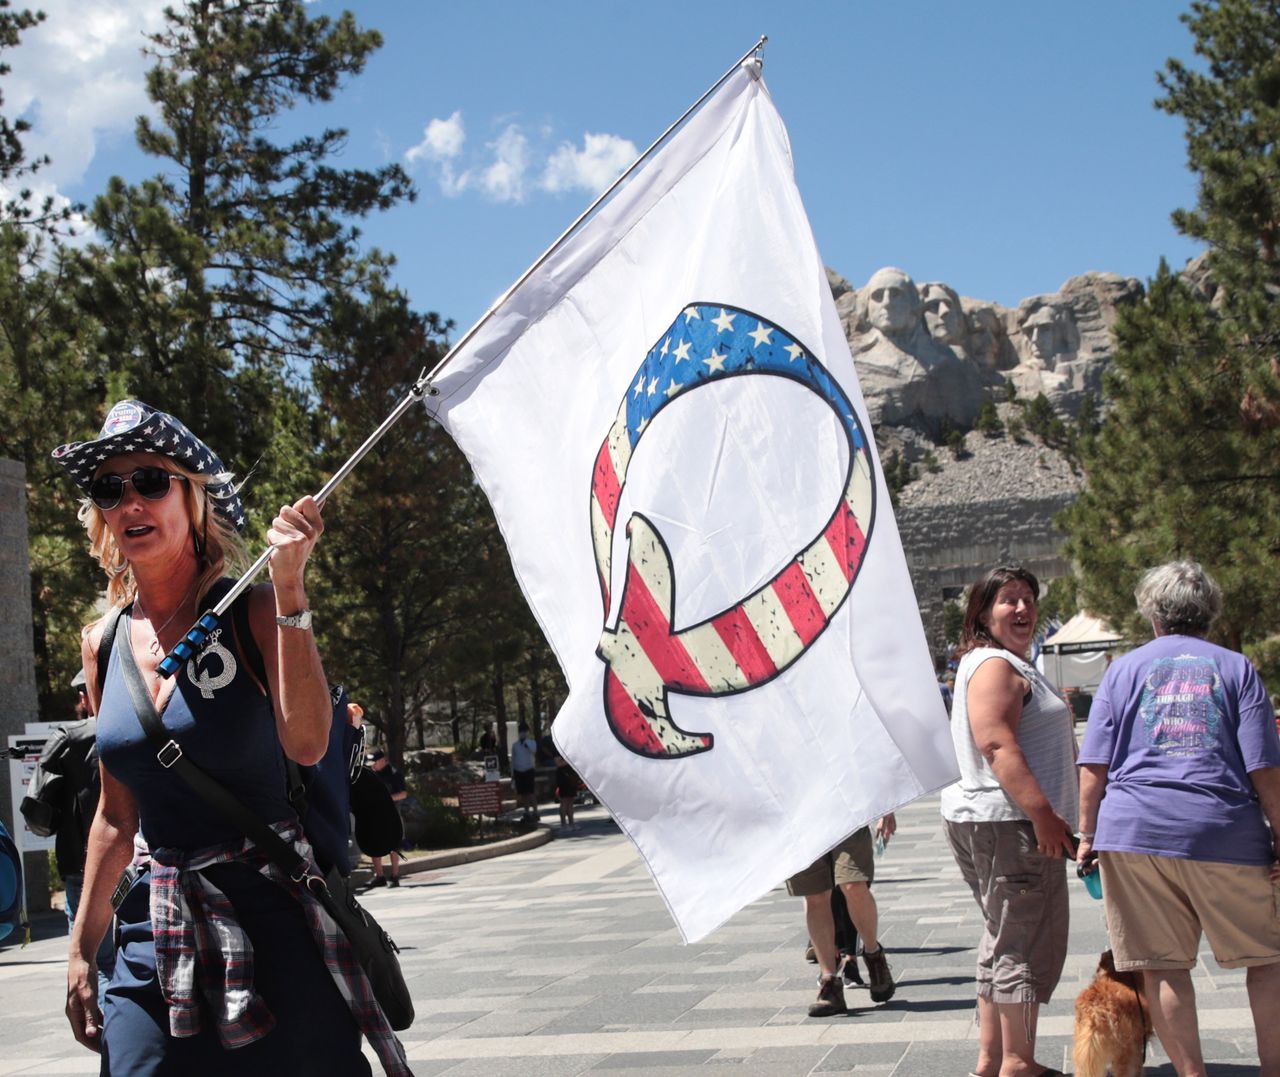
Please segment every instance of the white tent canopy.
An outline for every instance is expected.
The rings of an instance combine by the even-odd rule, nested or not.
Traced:
[[[1108,652],[1120,646],[1125,641],[1102,620],[1082,611],[1075,615],[1041,645],[1043,670],[1047,678],[1060,690],[1074,689],[1090,693],[1100,684],[1108,663]]]

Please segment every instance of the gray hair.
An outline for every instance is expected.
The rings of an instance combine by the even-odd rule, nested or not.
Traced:
[[[1147,570],[1135,591],[1138,608],[1142,615],[1153,622],[1161,633],[1203,636],[1220,613],[1223,605],[1222,592],[1218,585],[1199,563],[1185,560],[1172,562]]]

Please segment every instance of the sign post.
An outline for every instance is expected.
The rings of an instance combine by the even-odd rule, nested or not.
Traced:
[[[484,815],[490,815],[496,819],[500,814],[501,806],[501,795],[500,786],[495,782],[485,781],[458,786],[458,800],[459,810],[462,815],[478,817],[482,829]]]

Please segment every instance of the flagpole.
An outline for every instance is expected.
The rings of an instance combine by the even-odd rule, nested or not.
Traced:
[[[413,404],[439,393],[432,384],[435,378],[510,298],[649,157],[741,66],[760,53],[769,38],[762,34],[758,41],[737,60],[604,191],[599,195],[486,311],[431,370],[422,373],[406,395],[383,422],[330,478],[313,497],[320,505]],[[268,546],[211,610],[205,612],[157,667],[161,678],[171,677],[204,645],[226,611],[249,586],[271,557],[274,548]]]

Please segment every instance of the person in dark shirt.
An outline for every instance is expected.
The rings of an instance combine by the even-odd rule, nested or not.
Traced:
[[[556,795],[559,801],[559,813],[562,832],[566,833],[577,832],[582,828],[574,822],[574,813],[575,799],[581,784],[579,776],[561,755],[557,752],[554,756],[556,787]]]
[[[390,764],[383,750],[376,749],[366,754],[366,762],[388,790],[392,800],[398,803],[405,800],[408,794],[405,779],[399,769]],[[394,850],[389,853],[390,863],[390,877],[384,877],[381,857],[372,857],[372,867],[374,878],[372,885],[376,887],[389,885],[394,888],[400,886],[399,873],[401,854]]]

